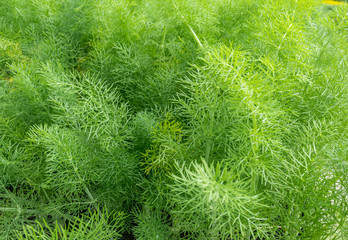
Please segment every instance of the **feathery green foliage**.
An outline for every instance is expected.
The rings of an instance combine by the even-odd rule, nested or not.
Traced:
[[[348,231],[347,177],[348,115],[348,5],[328,7],[315,0],[239,0],[119,0],[43,0],[0,0],[0,239],[276,239],[344,239]]]
[[[122,229],[122,222],[124,219],[123,213],[115,214],[109,214],[104,212],[100,214],[95,212],[89,214],[89,216],[82,216],[81,218],[77,218],[66,228],[63,227],[56,222],[53,229],[44,219],[42,224],[38,222],[38,227],[34,227],[29,225],[25,226],[23,230],[23,234],[18,234],[18,239],[22,240],[27,239],[33,240],[60,239],[68,240],[73,239],[77,240],[82,239],[100,240],[105,239],[113,239],[114,237],[118,237],[122,236],[119,234]],[[107,221],[110,219],[111,217],[111,221]]]

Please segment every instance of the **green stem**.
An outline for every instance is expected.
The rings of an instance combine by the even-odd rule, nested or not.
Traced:
[[[187,25],[191,32],[193,36],[200,48],[203,48],[203,46],[201,42],[196,34],[192,28],[188,23]]]

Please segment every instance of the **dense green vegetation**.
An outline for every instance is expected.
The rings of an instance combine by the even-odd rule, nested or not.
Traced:
[[[348,99],[348,9],[347,5],[329,9],[315,0],[108,0],[0,0],[0,239],[164,239],[344,239],[348,234],[347,224],[348,204],[347,199]]]

